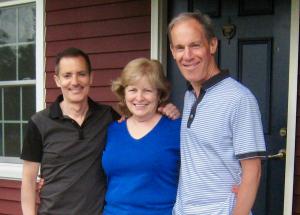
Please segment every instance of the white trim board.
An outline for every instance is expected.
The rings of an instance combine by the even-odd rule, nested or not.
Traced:
[[[18,180],[20,180],[22,177],[22,164],[6,163],[0,163],[0,179]]]
[[[299,0],[291,0],[291,19],[290,40],[289,77],[288,100],[287,128],[286,158],[285,171],[285,178],[284,201],[284,215],[292,215],[293,198],[294,170],[295,148],[296,126],[297,97],[298,75],[298,70],[299,38]]]

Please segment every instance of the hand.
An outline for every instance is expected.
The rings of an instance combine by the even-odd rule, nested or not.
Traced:
[[[174,120],[179,118],[180,116],[180,112],[177,107],[174,104],[170,103],[166,104],[168,105],[158,107],[158,111],[169,118]]]
[[[38,193],[40,193],[44,185],[44,179],[42,178],[40,178],[37,183],[37,189]]]
[[[232,188],[231,192],[232,190],[233,194],[234,192],[236,196],[237,195],[239,191],[239,186],[237,185],[233,185]]]
[[[119,118],[118,123],[120,123],[126,120],[126,116],[122,115],[121,114],[120,120]]]

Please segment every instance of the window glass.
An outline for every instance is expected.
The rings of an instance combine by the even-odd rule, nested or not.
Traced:
[[[23,7],[19,8],[18,12],[19,23],[18,25],[19,37],[18,41],[21,42],[30,42],[35,41],[35,8],[32,4],[31,6]]]
[[[2,44],[15,43],[16,41],[17,36],[16,31],[16,16],[17,12],[16,9],[12,8],[5,8],[1,9],[0,7],[0,44]]]
[[[19,80],[26,80],[35,79],[35,45],[33,44],[29,44],[27,45],[23,45],[19,46],[18,55],[18,64]]]
[[[19,157],[21,152],[23,137],[30,116],[35,112],[36,100],[36,88],[35,81],[36,75],[35,63],[36,56],[35,51],[36,45],[35,30],[36,26],[35,7],[35,3],[29,3],[0,8],[0,162],[5,161],[6,157]]]
[[[20,120],[20,87],[6,87],[8,88],[4,88],[4,119],[5,121],[10,120]]]
[[[5,123],[4,126],[4,135],[5,139],[4,140],[5,144],[4,146],[5,152],[5,156],[10,157],[19,157],[20,155],[20,124],[16,123]]]
[[[16,80],[16,66],[17,62],[16,57],[16,47],[14,46],[7,46],[1,47],[0,45],[0,81],[7,81]]]
[[[22,119],[24,120],[28,120],[32,114],[33,115],[35,112],[35,86],[27,86],[22,88],[22,112]]]

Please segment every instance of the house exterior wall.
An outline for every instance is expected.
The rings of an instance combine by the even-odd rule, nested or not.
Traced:
[[[0,214],[3,215],[18,215],[23,213],[21,213],[20,194],[20,189],[21,183],[18,181],[4,180],[0,180]]]
[[[111,80],[118,76],[121,70],[128,61],[137,57],[150,57],[150,32],[151,0],[133,0],[129,1],[113,0],[90,0],[82,1],[78,0],[74,1],[62,0],[48,0],[46,3],[46,102],[49,103],[53,102],[60,91],[55,85],[53,78],[55,62],[55,57],[58,52],[68,47],[77,47],[85,51],[90,56],[94,73],[94,82],[90,94],[93,99],[99,102],[103,102],[109,104],[115,104],[116,101],[110,90],[110,84]]]
[[[116,106],[116,100],[110,90],[110,86],[111,80],[115,79],[120,73],[123,67],[131,60],[138,57],[150,57],[150,51],[151,4],[151,0],[73,0],[45,0],[45,10],[46,20],[45,27],[46,59],[45,74],[46,104],[52,103],[60,92],[53,80],[55,61],[55,57],[57,53],[68,47],[76,47],[85,51],[90,57],[94,74],[94,82],[91,89],[90,96],[96,101]],[[20,181],[4,180],[0,180],[0,215],[8,214],[21,215],[20,194],[20,189],[21,185]]]

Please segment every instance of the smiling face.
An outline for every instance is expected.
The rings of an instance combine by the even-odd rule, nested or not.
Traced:
[[[203,26],[199,24],[196,20],[192,19],[188,19],[176,23],[170,33],[171,37],[172,44],[170,46],[173,56],[182,74],[187,81],[189,81],[195,90],[200,89],[201,85],[207,80],[218,72],[215,62],[214,57],[217,47],[217,40],[218,39],[214,38],[209,41],[206,37],[205,32]]]
[[[80,56],[76,57],[64,57],[60,60],[59,65],[59,69],[58,74],[55,75],[54,78],[57,86],[60,87],[64,98],[64,102],[71,103],[82,103],[87,102],[89,90],[92,83],[92,74],[88,70],[86,62],[84,58]]]
[[[128,85],[125,89],[125,102],[128,109],[131,112],[132,116],[140,121],[142,120],[143,121],[151,119],[156,113],[158,105],[159,98],[158,94],[158,90],[152,85],[146,77],[141,77],[139,80],[134,83]]]

